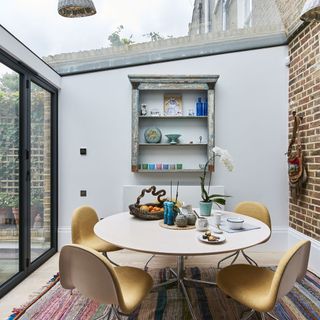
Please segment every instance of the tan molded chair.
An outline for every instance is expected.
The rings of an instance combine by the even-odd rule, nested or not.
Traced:
[[[235,207],[234,212],[254,218],[259,220],[266,224],[270,229],[271,231],[271,220],[270,215],[268,210],[262,203],[249,201],[244,201],[246,202],[241,202]],[[230,255],[224,258],[219,261],[217,267],[220,268],[221,263],[226,260],[232,257],[234,257],[234,258],[231,263],[231,265],[235,262],[241,252],[244,257],[249,263],[249,264],[258,266],[258,264],[242,250],[237,250],[237,251]],[[268,239],[263,242],[265,242],[269,239],[268,237]]]
[[[88,206],[82,206],[74,210],[72,217],[72,243],[82,245],[93,249],[99,252],[102,252],[105,257],[112,263],[116,265],[107,255],[107,252],[114,251],[122,249],[118,247],[101,239],[95,235],[94,230],[94,226],[99,220],[96,211],[92,208]]]
[[[120,314],[129,315],[136,309],[151,289],[153,285],[153,281],[150,275],[141,269],[123,266],[115,267],[103,256],[96,251],[80,245],[67,245],[62,248],[60,255],[59,264],[60,280],[63,288],[72,290],[76,288],[83,295],[100,303],[107,304],[111,304],[109,316],[114,311],[118,320]],[[105,313],[101,318],[107,317]]]
[[[280,261],[278,266],[275,272],[267,268],[258,267],[244,264],[234,265],[229,266],[221,270],[217,275],[217,285],[225,294],[244,305],[252,309],[241,320],[249,319],[255,312],[260,312],[263,320],[266,313],[274,319],[277,319],[269,313],[274,307],[278,299],[286,295],[293,287],[296,281],[302,280],[307,270],[310,250],[310,241],[300,241],[285,254]]]

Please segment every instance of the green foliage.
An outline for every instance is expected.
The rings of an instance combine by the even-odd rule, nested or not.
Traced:
[[[145,34],[142,35],[145,37],[149,38],[152,42],[156,41],[163,40],[174,37],[172,36],[163,36],[159,34],[161,33],[157,32],[149,32]]]
[[[108,39],[112,47],[115,47],[125,45],[129,45],[134,43],[134,41],[132,39],[133,35],[132,35],[128,38],[121,38],[120,34],[124,29],[123,25],[120,25],[112,34],[108,36]]]
[[[19,75],[16,73],[5,73],[0,78],[0,181],[9,181],[15,183],[15,193],[18,189],[19,165],[19,99],[20,95],[19,88]],[[43,146],[44,128],[44,90],[40,87],[36,85],[31,85],[31,121],[32,149],[34,145]],[[33,170],[32,177],[39,181],[38,158],[37,156],[36,159],[32,158],[32,166]],[[8,203],[17,202],[3,195],[1,197]],[[7,191],[6,186],[0,184],[0,191]]]
[[[152,41],[157,41],[166,39],[157,32],[150,32],[145,34],[142,36],[149,38],[151,42]]]
[[[14,73],[5,73],[0,79],[0,89],[1,91],[10,92],[18,92],[19,90],[19,78],[18,74]]]
[[[7,193],[1,192],[0,193],[0,208],[5,208],[7,207],[6,194]]]
[[[19,76],[15,73],[5,73],[0,78],[0,181],[16,180],[16,170],[18,166],[19,156],[18,158],[19,136]],[[13,202],[13,198],[6,194],[1,194],[2,202],[8,205]]]
[[[10,208],[8,207],[14,208],[18,208],[19,206],[19,196],[16,194],[1,192],[0,195],[0,207],[5,208]]]
[[[41,188],[34,188],[34,186],[31,190],[31,205],[39,208],[43,206],[43,189]]]
[[[133,35],[131,34],[129,38],[121,37],[121,33],[124,29],[124,25],[121,25],[117,27],[116,31],[115,31],[108,36],[108,39],[112,47],[116,47],[124,45],[130,45],[136,43],[133,39]],[[172,38],[172,36],[165,36],[167,37],[161,36],[159,32],[156,32],[152,31],[142,35],[144,36],[142,37],[147,37],[152,42],[166,39],[167,38]]]

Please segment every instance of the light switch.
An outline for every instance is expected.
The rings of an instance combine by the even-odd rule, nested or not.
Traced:
[[[80,155],[87,155],[87,149],[85,148],[80,148]]]

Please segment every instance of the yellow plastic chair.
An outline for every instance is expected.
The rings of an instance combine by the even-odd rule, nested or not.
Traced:
[[[94,230],[94,226],[99,220],[96,210],[88,206],[82,206],[74,210],[72,217],[72,243],[82,245],[93,249],[97,251],[102,253],[109,261],[115,265],[117,265],[108,257],[107,252],[122,250],[118,247],[101,239],[95,235]]]
[[[63,288],[72,290],[76,288],[83,295],[100,303],[106,304],[110,304],[111,308],[98,319],[104,319],[107,315],[111,316],[113,311],[119,320],[121,315],[130,315],[141,303],[153,286],[153,281],[150,275],[141,269],[125,266],[115,267],[103,256],[94,250],[80,245],[67,245],[62,248],[60,255],[59,263],[60,281]]]
[[[275,272],[269,269],[245,264],[233,265],[223,268],[217,275],[217,285],[225,294],[251,309],[241,320],[249,319],[255,312],[260,312],[263,320],[267,313],[271,318],[276,319],[273,315],[269,313],[274,307],[278,299],[286,295],[293,287],[296,281],[302,280],[307,270],[310,251],[310,241],[301,241],[285,253],[280,262]]]
[[[268,210],[262,203],[250,201],[244,201],[246,202],[241,202],[235,207],[234,212],[254,218],[259,220],[266,224],[270,229],[271,231],[271,220],[270,215]],[[248,262],[249,264],[258,266],[257,262],[255,261],[244,252],[244,250],[237,250],[237,251],[230,255],[224,258],[219,261],[217,267],[220,268],[221,263],[226,260],[232,257],[234,257],[234,258],[231,263],[231,266],[236,261],[240,253],[241,253]],[[270,237],[265,241],[263,242],[267,242]]]

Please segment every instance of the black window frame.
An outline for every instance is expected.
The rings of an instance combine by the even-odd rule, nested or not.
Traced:
[[[20,75],[20,84],[19,89],[20,93],[19,102],[19,196],[20,219],[19,228],[19,272],[10,278],[0,286],[0,298],[6,294],[56,253],[58,249],[58,241],[57,237],[58,227],[58,89],[43,78],[35,71],[16,59],[0,48],[0,62]],[[51,248],[31,263],[31,246],[30,195],[30,132],[31,86],[31,82],[50,92],[51,96],[51,194]]]

